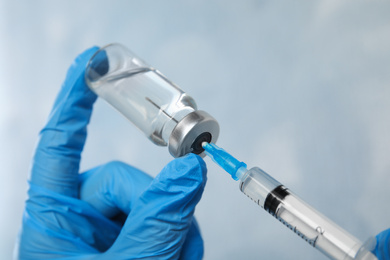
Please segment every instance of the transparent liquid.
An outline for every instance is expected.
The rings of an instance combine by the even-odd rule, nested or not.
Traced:
[[[360,241],[321,214],[316,211],[294,195],[287,195],[278,208],[275,217],[310,244],[332,259],[353,259],[362,245]]]
[[[149,68],[139,68],[127,71],[116,74],[113,73],[89,84],[94,92],[104,99],[113,106],[145,133],[148,138],[158,145],[165,146],[168,142],[170,134],[179,121],[188,114],[196,109],[196,105],[193,99],[185,93],[156,70]]]
[[[289,191],[289,193],[280,203],[276,209],[274,216],[282,223],[311,245],[316,248],[327,256],[332,259],[354,259],[362,245],[360,241],[354,237],[307,204],[298,197]],[[242,178],[240,184],[241,191],[263,208],[269,193],[281,184],[259,168],[251,168]],[[366,259],[376,259],[374,257]]]

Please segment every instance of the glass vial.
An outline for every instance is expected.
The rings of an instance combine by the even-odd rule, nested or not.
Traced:
[[[219,126],[216,120],[206,112],[198,110],[194,99],[184,92],[157,70],[146,63],[121,44],[110,44],[98,50],[90,60],[87,66],[85,75],[88,86],[99,96],[104,99],[138,127],[154,144],[162,146],[167,145],[172,156],[179,157],[191,152],[198,154],[203,153],[202,142],[216,142],[219,134]]]

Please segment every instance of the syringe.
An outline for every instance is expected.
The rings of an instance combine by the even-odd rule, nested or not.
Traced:
[[[310,206],[272,177],[257,167],[252,168],[248,170],[245,163],[239,161],[228,153],[214,144],[205,142],[201,144],[209,157],[231,175],[234,180],[240,180],[240,190],[256,203],[262,207],[286,226],[311,245],[316,248],[331,259],[346,260],[354,259],[365,260],[377,259],[368,249],[369,245],[365,242],[364,246],[359,240],[337,225]]]

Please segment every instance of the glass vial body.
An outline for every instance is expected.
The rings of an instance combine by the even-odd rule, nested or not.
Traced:
[[[86,81],[91,90],[114,107],[139,128],[156,145],[165,146],[169,144],[169,150],[175,158],[194,151],[193,144],[196,138],[204,132],[208,132],[211,136],[210,140],[215,142],[219,132],[218,122],[204,111],[198,111],[194,99],[183,91],[154,68],[150,66],[125,47],[119,44],[110,44],[97,52],[90,60],[86,70]],[[185,124],[180,124],[179,130],[174,131],[182,120]],[[183,121],[187,117],[193,118],[188,120]],[[198,126],[187,126],[192,123]]]

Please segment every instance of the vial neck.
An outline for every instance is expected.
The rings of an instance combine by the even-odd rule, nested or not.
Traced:
[[[185,107],[169,117],[163,127],[162,132],[162,136],[163,140],[167,143],[169,142],[169,139],[172,133],[172,132],[177,125],[185,116],[194,111],[196,110],[191,107]]]

